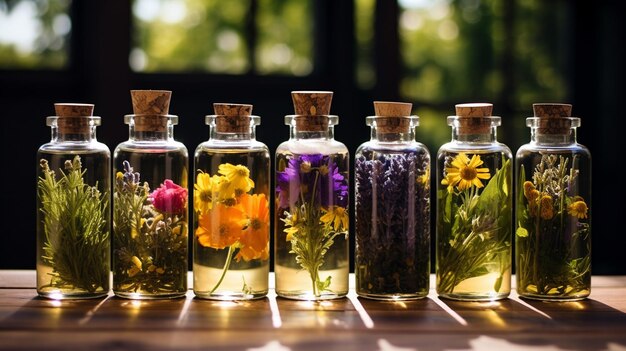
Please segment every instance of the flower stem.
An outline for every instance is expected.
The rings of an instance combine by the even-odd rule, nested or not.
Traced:
[[[227,258],[219,280],[213,288],[209,293],[209,294],[213,294],[217,288],[221,285],[229,268],[230,264],[232,260],[234,249],[234,245],[231,245],[227,254]]]
[[[318,288],[318,280],[319,280],[317,267],[318,255],[315,254],[319,248],[321,244],[319,241],[319,234],[318,230],[312,230],[316,235],[312,237],[310,235],[307,240],[308,240],[309,256],[314,256],[317,258],[313,261],[317,263],[314,265],[315,269],[311,269],[312,267],[308,270],[312,280],[313,293],[315,297],[320,297],[320,292]],[[316,194],[318,181],[320,173],[317,170],[315,177],[313,185],[312,192],[311,201],[307,218],[312,219],[312,212],[316,198]],[[319,216],[315,216],[317,223],[311,223],[311,226],[318,225],[319,221]]]
[[[320,294],[317,287],[317,273],[311,272],[310,273],[310,274],[312,281],[313,294],[315,297],[319,297],[320,295]]]

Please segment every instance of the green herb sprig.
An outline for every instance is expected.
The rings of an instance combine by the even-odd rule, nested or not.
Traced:
[[[82,168],[80,156],[75,156],[72,161],[65,161],[65,172],[59,170],[61,177],[57,181],[54,171],[49,168],[48,160],[43,159],[39,162],[44,175],[38,179],[38,195],[42,206],[40,210],[43,214],[43,223],[45,235],[43,246],[44,255],[42,257],[44,263],[52,267],[50,283],[42,288],[52,287],[62,289],[80,289],[92,293],[99,290],[109,290],[109,256],[110,244],[107,224],[108,200],[108,193],[102,194],[98,189],[98,184],[91,186],[85,184],[83,178],[87,170]]]
[[[533,172],[532,179],[526,181],[524,166],[521,167],[518,182],[516,237],[517,249],[517,271],[520,291],[535,295],[559,297],[575,296],[589,289],[591,273],[591,252],[590,227],[587,214],[588,206],[584,199],[575,192],[578,175],[577,156],[572,157],[572,167],[568,165],[569,159],[563,156],[543,155]]]
[[[493,290],[498,293],[502,286],[504,275],[511,267],[510,257],[511,243],[511,205],[509,199],[511,172],[510,160],[506,160],[480,193],[478,186],[471,185],[458,192],[441,189],[438,195],[443,215],[443,221],[439,221],[441,235],[446,235],[438,241],[437,280],[437,288],[440,293],[453,293],[456,286],[461,282],[467,279],[484,275],[489,273],[493,270],[492,265],[497,264],[500,269],[499,276],[494,283]],[[461,197],[461,204],[454,200]]]

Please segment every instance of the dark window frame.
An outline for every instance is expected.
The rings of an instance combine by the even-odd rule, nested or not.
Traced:
[[[308,75],[299,77],[279,74],[262,75],[254,73],[254,50],[249,50],[251,66],[247,73],[235,75],[204,72],[174,73],[153,73],[133,72],[127,62],[131,47],[132,16],[131,1],[97,2],[74,0],[71,5],[72,31],[70,37],[68,64],[66,68],[55,70],[26,70],[0,69],[0,84],[12,87],[2,93],[6,96],[20,96],[26,95],[43,97],[52,95],[65,96],[73,95],[85,99],[120,90],[126,95],[129,88],[160,86],[183,92],[199,89],[211,91],[213,86],[219,85],[219,91],[237,94],[243,84],[264,96],[269,88],[281,90],[296,87],[313,88],[317,86],[329,88],[339,85],[345,90],[353,89],[352,72],[348,69],[338,70],[334,67],[349,67],[352,61],[353,6],[351,2],[339,2],[328,0],[314,0],[313,71]],[[253,20],[249,14],[246,20],[247,36],[256,37]],[[257,0],[251,0],[253,12],[258,5]],[[254,38],[246,45],[254,47]]]

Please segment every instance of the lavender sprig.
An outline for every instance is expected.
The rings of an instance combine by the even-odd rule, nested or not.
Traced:
[[[356,180],[356,218],[357,268],[359,291],[372,294],[413,293],[428,289],[430,234],[430,195],[428,182],[420,182],[420,177],[425,176],[428,180],[429,162],[426,154],[381,154],[371,159],[362,155],[357,159],[355,168]]]

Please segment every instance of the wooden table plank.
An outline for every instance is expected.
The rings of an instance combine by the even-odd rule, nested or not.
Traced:
[[[576,302],[552,303],[520,300],[514,292],[510,299],[489,303],[461,302],[439,299],[432,290],[427,298],[415,301],[385,302],[359,298],[352,289],[348,298],[333,301],[307,302],[277,298],[272,289],[268,297],[252,301],[225,302],[196,299],[190,290],[184,299],[136,301],[118,298],[112,295],[102,299],[57,301],[39,298],[34,288],[34,275],[32,271],[0,271],[0,349],[93,350],[126,349],[135,351],[144,349],[162,350],[180,347],[187,349],[260,350],[392,350],[394,346],[408,350],[581,350],[626,350],[626,277],[595,277],[591,299]]]
[[[36,288],[36,272],[33,270],[0,270],[0,289],[7,288]]]

